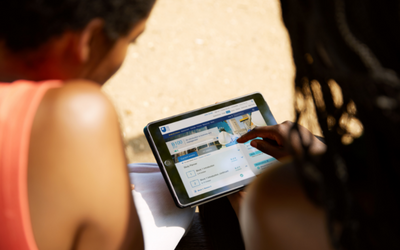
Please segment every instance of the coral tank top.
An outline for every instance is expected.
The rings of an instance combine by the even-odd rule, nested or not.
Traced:
[[[0,249],[14,250],[37,249],[31,226],[28,198],[27,181],[27,173],[29,142],[32,124],[38,107],[44,95],[48,89],[61,86],[61,81],[53,81],[35,82],[21,80],[11,83],[0,83]]]

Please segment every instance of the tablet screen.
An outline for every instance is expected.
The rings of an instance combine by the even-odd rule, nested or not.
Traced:
[[[272,125],[266,123],[261,113],[254,100],[252,99],[238,103],[185,119],[163,125],[158,127],[170,154],[175,167],[182,181],[187,193],[188,197],[191,198],[237,183],[243,183],[244,180],[252,179],[264,169],[275,162],[275,158],[263,153],[250,145],[250,141],[244,144],[238,144],[235,140],[257,126]]]

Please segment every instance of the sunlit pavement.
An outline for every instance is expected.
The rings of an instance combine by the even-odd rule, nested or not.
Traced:
[[[253,92],[262,92],[278,122],[294,119],[293,104],[293,89],[294,69],[288,34],[281,20],[279,2],[274,0],[158,0],[147,26],[145,33],[138,39],[137,43],[130,46],[125,63],[120,70],[103,88],[113,101],[119,114],[129,162],[155,162],[142,132],[145,125],[149,122]]]

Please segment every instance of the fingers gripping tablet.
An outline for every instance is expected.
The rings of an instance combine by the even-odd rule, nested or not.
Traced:
[[[263,170],[277,160],[272,157],[259,151],[250,145],[250,141],[240,144],[235,140],[257,126],[275,125],[276,122],[267,104],[260,93],[250,95],[231,100],[161,120],[149,123],[144,131],[166,182],[177,206],[182,208],[197,205],[223,196],[241,189]]]

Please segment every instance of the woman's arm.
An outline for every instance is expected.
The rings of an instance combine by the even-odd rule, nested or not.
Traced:
[[[283,249],[308,249],[331,249],[326,227],[324,210],[314,205],[306,196],[296,174],[293,164],[289,162],[291,154],[290,147],[294,153],[301,155],[302,148],[298,131],[289,133],[293,123],[289,122],[272,126],[258,127],[238,139],[241,144],[251,139],[262,138],[251,141],[252,146],[278,159],[281,163],[270,167],[250,184],[246,191],[230,196],[231,203],[239,217],[242,232],[247,249],[268,249],[272,250]],[[321,154],[326,150],[326,146],[303,127],[299,125],[299,130],[303,143],[310,146],[311,154]]]
[[[293,164],[289,163],[273,166],[268,169],[248,187],[247,192],[242,205],[239,218],[246,249],[251,250],[261,249],[278,250],[316,250],[333,249],[330,245],[326,223],[326,219],[325,211],[321,208],[316,206],[307,198],[301,185],[297,177]]]
[[[63,88],[50,90],[45,96],[38,110],[33,125],[29,153],[28,176],[28,188],[32,227],[37,244],[40,249],[113,249],[125,248],[134,249],[143,249],[143,241],[140,224],[133,202],[128,177],[124,153],[117,116],[113,107],[109,101],[100,90],[100,86],[84,81],[75,81],[66,84]]]

